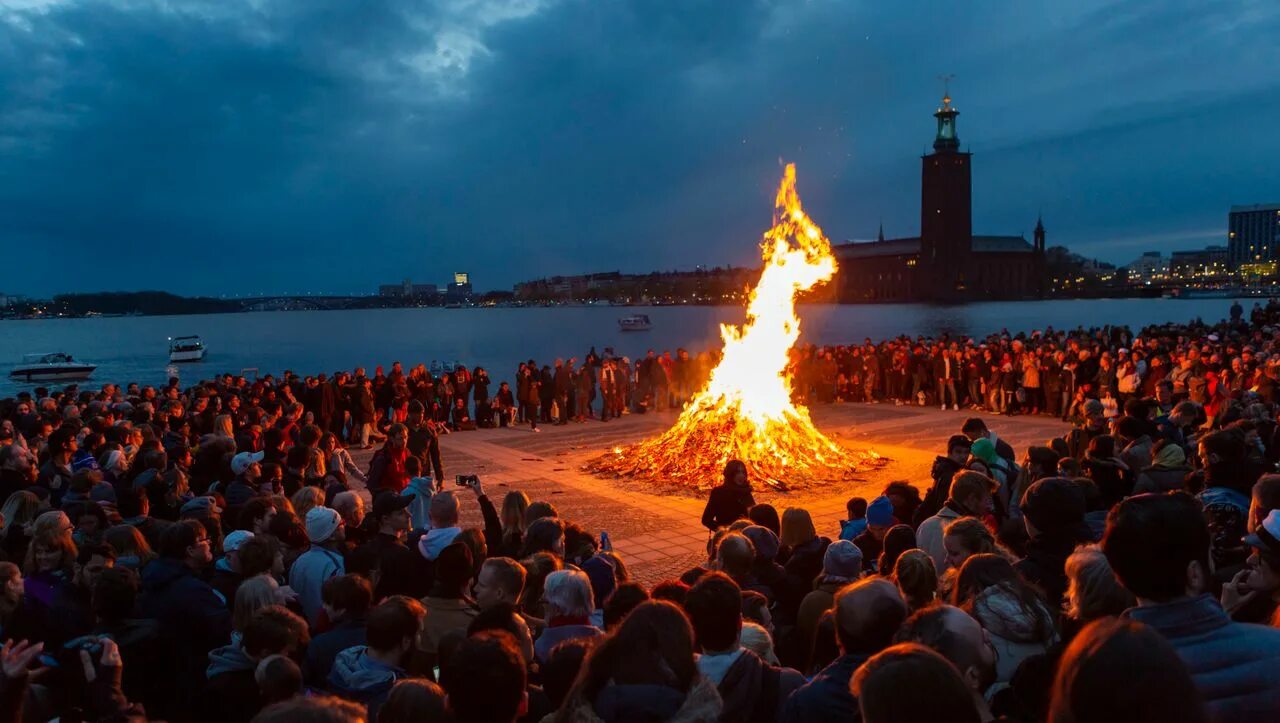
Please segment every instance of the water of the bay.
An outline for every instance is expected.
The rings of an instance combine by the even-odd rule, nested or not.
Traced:
[[[742,308],[693,306],[639,307],[578,306],[550,308],[403,309],[0,321],[0,396],[31,387],[10,382],[7,370],[27,353],[63,351],[99,366],[91,383],[162,383],[175,369],[185,385],[220,373],[256,369],[260,375],[289,369],[305,375],[363,366],[370,368],[396,360],[406,363],[456,362],[488,369],[494,381],[509,380],[521,359],[549,363],[557,357],[583,357],[592,346],[636,358],[647,350],[719,348],[719,323],[742,323],[745,314]],[[845,344],[896,336],[941,333],[983,335],[1007,328],[1012,332],[1111,324],[1143,325],[1200,318],[1213,322],[1226,317],[1232,300],[1099,299],[980,303],[956,306],[910,305],[801,305],[802,343]],[[167,337],[194,334],[201,336],[209,350],[205,362],[175,366],[168,364]],[[646,313],[654,324],[648,332],[619,332],[617,319],[631,313]],[[1242,299],[1246,311],[1255,302]]]

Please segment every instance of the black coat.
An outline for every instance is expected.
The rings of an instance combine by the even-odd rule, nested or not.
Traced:
[[[702,516],[702,524],[711,530],[730,525],[735,521],[746,517],[749,509],[755,503],[749,486],[723,484],[712,489]]]

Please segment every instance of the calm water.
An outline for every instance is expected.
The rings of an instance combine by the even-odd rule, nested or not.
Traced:
[[[566,308],[410,309],[309,312],[272,312],[218,315],[0,321],[0,394],[8,395],[23,387],[7,380],[7,369],[25,353],[63,351],[99,365],[93,381],[160,383],[168,377],[167,337],[194,334],[201,336],[209,350],[205,362],[175,367],[184,383],[249,368],[279,374],[284,368],[308,374],[401,361],[407,364],[453,361],[486,367],[495,381],[510,380],[520,358],[548,362],[559,356],[583,356],[593,344],[600,352],[609,347],[634,358],[649,348],[702,350],[719,344],[718,324],[742,322],[743,310],[730,307],[570,307]],[[847,343],[906,334],[985,334],[1007,328],[1012,331],[1110,324],[1142,325],[1200,317],[1212,322],[1227,316],[1231,300],[1110,299],[980,303],[961,306],[897,305],[805,306],[801,309],[803,341],[819,344]],[[617,318],[631,312],[647,314],[654,322],[651,332],[618,332]],[[1244,299],[1246,311],[1254,303]]]

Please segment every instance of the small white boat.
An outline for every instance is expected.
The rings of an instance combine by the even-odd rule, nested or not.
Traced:
[[[628,332],[633,331],[646,331],[651,329],[651,322],[648,315],[636,314],[621,317],[618,321],[620,331]]]
[[[88,379],[96,368],[96,365],[76,361],[69,354],[57,352],[55,353],[29,354],[23,356],[23,362],[12,369],[10,373],[10,379],[28,382],[64,381],[78,381]]]
[[[207,350],[198,336],[170,337],[169,352],[169,359],[171,363],[190,362],[197,362],[202,361]]]

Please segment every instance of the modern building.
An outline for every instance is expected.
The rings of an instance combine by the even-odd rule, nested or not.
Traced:
[[[448,285],[445,295],[448,302],[453,303],[461,303],[470,301],[473,293],[472,286],[467,272],[455,272],[453,282]]]
[[[1229,275],[1228,246],[1212,245],[1200,250],[1172,251],[1170,261],[1170,274],[1172,278],[1181,281],[1204,280],[1223,280]]]
[[[409,279],[404,279],[400,284],[379,285],[378,292],[379,296],[399,298],[421,298],[434,297],[438,295],[438,286],[434,284],[415,284]]]
[[[1274,275],[1276,264],[1280,259],[1280,204],[1262,204],[1249,206],[1232,206],[1228,220],[1228,259],[1230,270],[1248,275]]]
[[[1170,269],[1169,259],[1164,258],[1159,251],[1144,252],[1140,257],[1126,266],[1127,282],[1132,283],[1149,284],[1163,281],[1167,279]]]
[[[948,94],[934,114],[938,125],[932,153],[922,157],[920,236],[885,240],[882,227],[877,242],[842,244],[834,248],[840,268],[837,290],[841,301],[921,301],[958,302],[972,299],[1040,297],[1045,293],[1045,229],[1038,219],[1031,244],[1022,236],[974,235],[972,230],[971,153],[960,150],[956,120],[959,113]]]

